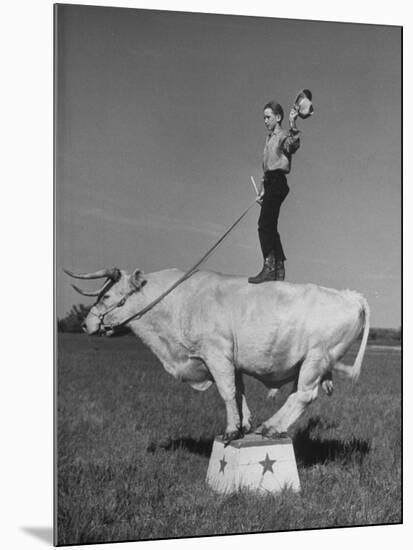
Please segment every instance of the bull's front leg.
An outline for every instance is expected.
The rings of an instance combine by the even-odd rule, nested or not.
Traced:
[[[252,416],[248,406],[245,394],[245,388],[242,373],[236,370],[235,374],[236,392],[236,397],[238,409],[241,415],[241,426],[243,434],[249,433],[251,431],[252,423]]]
[[[241,419],[240,410],[237,401],[237,392],[235,366],[223,355],[219,354],[209,355],[206,362],[209,370],[216,384],[218,391],[224,402],[226,410],[226,429],[223,437],[226,444],[235,439],[243,437],[241,425]]]

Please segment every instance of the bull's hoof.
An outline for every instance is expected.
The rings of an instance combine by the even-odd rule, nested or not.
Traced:
[[[271,434],[270,434],[266,437],[270,437],[272,439],[284,439],[289,437],[289,436],[288,432],[284,431],[285,432],[275,432]]]
[[[223,437],[224,443],[224,447],[226,447],[230,442],[234,440],[243,438],[244,434],[242,429],[238,429],[233,431],[228,432],[228,431],[225,432]]]
[[[258,426],[254,431],[254,433],[261,435],[262,435],[263,431],[264,430],[265,430],[264,424],[263,426],[262,424]]]
[[[260,425],[255,431],[256,434],[260,434],[263,437],[271,439],[279,439],[288,438],[289,436],[287,432],[286,431],[282,432],[277,431],[268,427],[264,425]]]
[[[249,419],[251,420],[242,425],[242,432],[244,435],[250,433],[252,430],[252,419]]]

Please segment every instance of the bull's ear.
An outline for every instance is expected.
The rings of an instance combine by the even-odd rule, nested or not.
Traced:
[[[136,269],[132,274],[130,278],[130,281],[133,286],[134,287],[138,290],[140,290],[147,282],[147,281],[144,276],[144,274],[142,270]]]

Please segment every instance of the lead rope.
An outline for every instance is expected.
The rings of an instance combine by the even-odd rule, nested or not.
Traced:
[[[185,280],[190,277],[201,264],[204,263],[215,250],[235,227],[245,216],[256,203],[255,198],[254,201],[237,219],[225,232],[217,241],[204,255],[201,259],[180,278],[170,287],[157,298],[138,312],[118,324],[113,326],[112,329],[117,329],[125,325],[134,319],[140,318],[157,304]]]

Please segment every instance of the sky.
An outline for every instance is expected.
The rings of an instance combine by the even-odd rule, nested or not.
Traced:
[[[62,317],[73,305],[90,301],[76,294],[62,268],[83,272],[114,266],[130,271],[138,267],[148,272],[174,267],[185,270],[194,265],[255,198],[249,177],[259,178],[266,134],[261,111],[267,100],[278,99],[287,114],[301,88],[312,90],[315,116],[297,123],[302,131],[301,148],[295,155],[288,181],[291,190],[281,210],[279,228],[286,255],[286,280],[296,283],[310,282],[339,289],[350,288],[361,292],[370,303],[373,326],[400,327],[401,315],[401,33],[398,27],[303,21],[112,8],[59,5],[56,32],[56,169],[55,200],[56,224],[57,316]],[[257,231],[258,205],[253,208],[207,262],[206,269],[245,276],[255,275],[262,266]],[[97,282],[82,285],[93,289]]]

